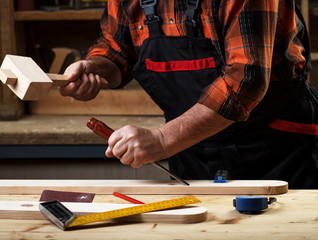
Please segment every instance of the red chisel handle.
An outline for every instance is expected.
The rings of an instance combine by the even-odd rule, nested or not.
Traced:
[[[90,118],[90,119],[87,123],[87,127],[89,128],[95,133],[105,139],[108,140],[111,135],[111,134],[115,131],[107,126],[107,125],[100,121],[94,118]]]

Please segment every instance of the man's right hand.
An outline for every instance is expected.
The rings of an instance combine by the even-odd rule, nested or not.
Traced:
[[[92,99],[96,97],[99,92],[101,88],[102,83],[101,78],[104,78],[108,84],[107,88],[115,88],[120,85],[122,80],[121,73],[117,65],[110,60],[102,56],[93,56],[88,59],[79,61],[72,64],[65,70],[64,74],[68,76],[69,83],[65,87],[61,87],[60,90],[61,95],[66,96],[70,96],[78,100],[87,101]]]
[[[64,74],[68,76],[70,83],[63,87],[60,87],[60,94],[63,96],[70,96],[78,100],[87,101],[92,99],[96,97],[100,90],[101,86],[101,81],[99,76],[92,73],[93,66],[91,66],[93,62],[85,60],[81,60],[72,64],[65,70]]]

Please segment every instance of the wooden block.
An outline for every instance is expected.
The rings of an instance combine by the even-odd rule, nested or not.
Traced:
[[[82,192],[91,192],[97,194],[111,194],[114,192],[119,192],[125,194],[233,194],[237,195],[244,194],[257,194],[261,195],[282,194],[288,192],[288,183],[284,181],[266,180],[233,180],[226,183],[214,183],[213,180],[186,180],[191,186],[186,186],[174,181],[156,180],[0,180],[0,194],[41,194],[43,190],[67,191]]]
[[[153,212],[144,213],[136,215],[115,219],[111,220],[117,222],[150,222],[159,223],[157,222],[166,223],[195,223],[205,221],[207,217],[207,210],[205,207],[193,206],[185,206],[180,208]],[[17,201],[2,201],[0,204],[0,219],[10,219],[33,220],[44,220],[48,218],[39,211],[39,202]],[[77,216],[80,216],[108,211],[124,208],[135,206],[137,204],[118,204],[96,203],[74,203],[64,202],[63,205],[64,205]]]
[[[17,76],[18,80],[15,85],[7,85],[21,100],[37,100],[44,99],[47,95],[52,84],[52,81],[42,70],[31,58],[11,55],[6,55],[3,62],[1,66],[2,69],[9,69]]]
[[[8,69],[0,69],[0,79],[4,84],[9,85],[14,85],[16,83],[17,79],[16,75],[10,70]]]

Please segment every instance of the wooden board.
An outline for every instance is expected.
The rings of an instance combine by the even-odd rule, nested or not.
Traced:
[[[67,114],[78,115],[88,114],[119,115],[163,115],[162,111],[154,102],[135,80],[134,80],[122,89],[111,90],[109,89],[100,91],[98,95],[93,100],[87,101],[81,101],[68,97],[61,96],[58,89],[52,88],[45,99],[42,101],[35,101],[29,102],[29,108],[30,114],[46,114],[63,115]]]
[[[318,233],[317,220],[318,207],[317,200],[318,190],[289,190],[286,194],[275,196],[278,200],[267,207],[269,208],[259,214],[243,214],[235,210],[232,203],[235,196],[231,195],[221,195],[217,196],[205,195],[195,196],[203,202],[197,205],[206,207],[208,211],[207,220],[197,224],[177,224],[155,223],[142,223],[132,224],[114,223],[98,224],[98,226],[85,226],[85,228],[63,231],[59,230],[55,225],[48,221],[40,220],[0,219],[0,239],[20,240],[24,239],[33,240],[51,240],[55,239],[62,240],[99,240],[103,239],[118,240],[178,240],[210,240],[214,239],[221,240],[245,240],[249,239],[266,240],[317,240]],[[160,195],[135,195],[132,197],[147,203],[161,201],[176,198],[182,196]],[[0,201],[38,201],[40,195],[0,195]],[[123,200],[118,199],[112,195],[96,195],[93,202],[107,203],[111,203],[115,201],[119,203],[128,203]]]
[[[283,181],[265,180],[258,181],[238,180],[229,181],[226,183],[215,183],[211,180],[186,180],[191,186],[182,185],[179,183],[174,181],[156,180],[0,180],[0,194],[41,194],[43,190],[69,191],[78,192],[89,192],[97,194],[111,194],[114,192],[119,192],[125,194],[258,194],[262,195],[281,194],[288,192],[288,183]]]
[[[144,213],[112,220],[118,222],[146,222],[179,223],[195,223],[205,221],[207,217],[207,210],[205,207],[193,206],[185,206],[180,208],[175,209]],[[0,219],[9,219],[32,220],[43,220],[48,218],[39,211],[39,202],[19,201],[0,201]],[[64,202],[63,204],[77,216],[80,216],[108,211],[124,208],[135,206],[135,204],[118,204],[96,203],[74,203]]]
[[[62,21],[69,20],[73,21],[78,20],[97,20],[99,21],[103,11],[102,7],[101,9],[93,9],[79,10],[81,11],[75,10],[71,10],[55,11],[51,12],[47,11],[17,11],[14,13],[14,17],[16,21],[57,21],[61,20]]]
[[[10,0],[2,0],[0,6],[0,62],[2,62],[6,54],[17,54],[17,47],[20,48],[24,45],[23,39],[19,39],[22,41],[17,46],[16,42],[15,31],[18,27],[14,22],[14,16],[13,18],[14,8],[14,1]],[[20,118],[24,113],[24,104],[8,87],[4,85],[0,82],[0,120],[16,120]]]

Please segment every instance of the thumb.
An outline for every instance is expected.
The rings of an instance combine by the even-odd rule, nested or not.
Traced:
[[[80,77],[84,72],[84,68],[83,63],[82,61],[77,61],[79,62],[76,62],[67,67],[64,73],[64,75],[67,75],[69,81],[75,81],[79,79]]]

